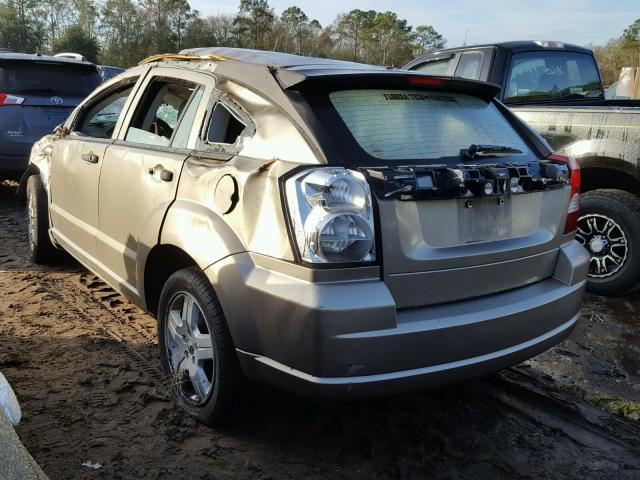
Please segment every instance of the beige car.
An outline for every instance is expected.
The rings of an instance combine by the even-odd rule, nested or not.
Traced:
[[[200,421],[215,424],[229,417],[242,376],[260,379],[308,395],[348,399],[406,391],[492,372],[532,357],[567,337],[577,322],[588,266],[588,254],[574,239],[580,171],[571,159],[553,154],[538,136],[494,99],[497,87],[480,82],[436,77],[351,63],[238,49],[201,49],[178,55],[155,58],[110,80],[88,97],[55,132],[35,145],[21,188],[28,197],[29,241],[33,261],[48,262],[62,248],[140,307],[157,316],[161,362],[174,379],[177,402]]]

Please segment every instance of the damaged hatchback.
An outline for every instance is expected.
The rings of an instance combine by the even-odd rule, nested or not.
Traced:
[[[27,193],[32,259],[47,263],[62,248],[140,307],[157,316],[161,363],[174,380],[177,402],[199,420],[213,425],[229,417],[242,376],[259,379],[307,395],[347,399],[407,391],[489,373],[522,362],[560,342],[576,326],[588,268],[588,254],[574,239],[578,208],[579,170],[573,159],[553,154],[535,134],[495,99],[497,87],[481,82],[430,76],[351,63],[240,49],[206,48],[153,58],[100,87],[78,107],[60,129],[34,146],[29,170],[20,187]]]

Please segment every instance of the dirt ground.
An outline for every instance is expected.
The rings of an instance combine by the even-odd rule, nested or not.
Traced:
[[[107,478],[280,479],[318,478],[559,479],[640,479],[640,294],[617,299],[589,296],[585,299],[582,322],[569,339],[551,351],[521,365],[489,377],[431,391],[354,404],[321,404],[252,383],[244,387],[239,422],[219,431],[196,424],[168,400],[168,385],[159,367],[155,320],[132,306],[100,280],[72,261],[49,269],[30,264],[26,257],[24,208],[13,200],[14,187],[0,184],[0,369],[14,386],[25,415],[17,433],[51,479]],[[103,465],[95,470],[81,465],[88,460]]]

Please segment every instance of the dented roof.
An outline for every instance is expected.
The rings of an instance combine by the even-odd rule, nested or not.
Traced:
[[[179,53],[206,57],[207,56],[214,55],[234,60],[252,64],[270,66],[295,71],[299,71],[303,72],[316,69],[340,69],[363,70],[385,70],[385,68],[361,63],[331,59],[310,57],[285,53],[238,48],[218,47],[206,47],[200,48],[185,49]]]

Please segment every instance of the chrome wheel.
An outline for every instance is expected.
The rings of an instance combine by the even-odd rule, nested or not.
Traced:
[[[579,217],[577,227],[576,238],[591,254],[589,270],[589,276],[596,278],[608,277],[618,272],[624,265],[628,257],[629,249],[627,238],[623,230],[617,222],[605,215],[591,213]]]
[[[165,324],[165,343],[171,368],[177,379],[181,395],[186,401],[195,405],[204,404],[210,395],[214,381],[215,363],[215,358],[211,336],[201,308],[193,296],[185,292],[178,292],[171,300]]]

